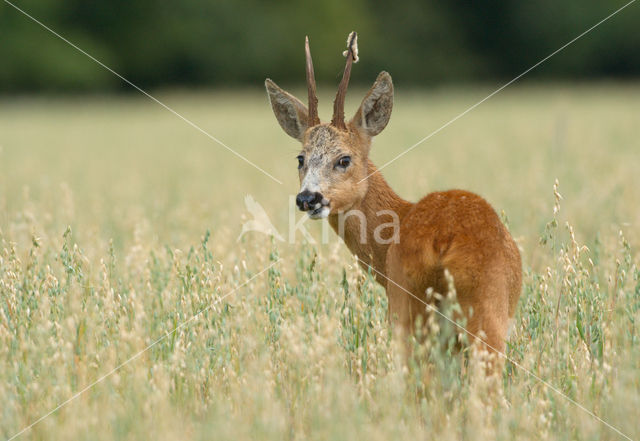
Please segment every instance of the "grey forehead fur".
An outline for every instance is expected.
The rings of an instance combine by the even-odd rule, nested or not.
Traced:
[[[340,151],[339,144],[340,136],[336,129],[325,125],[321,125],[312,128],[309,133],[306,141],[304,145],[304,149],[310,152],[313,159],[319,159],[325,156],[330,156],[335,153],[336,154]]]
[[[307,144],[316,146],[325,144],[336,141],[339,136],[337,130],[327,125],[319,125],[310,129],[308,137]]]
[[[306,171],[303,179],[301,188],[304,190],[321,192],[321,182],[326,182],[330,177],[330,171],[326,168],[327,164],[331,163],[342,150],[340,147],[340,135],[336,128],[326,125],[320,125],[310,129],[307,134],[303,150],[307,152],[306,163]]]

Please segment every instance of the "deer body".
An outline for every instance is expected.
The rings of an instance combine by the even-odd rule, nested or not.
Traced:
[[[416,203],[405,201],[396,194],[378,172],[370,177],[368,190],[363,199],[351,209],[363,212],[367,221],[364,225],[356,218],[346,219],[343,231],[339,230],[339,214],[329,215],[328,220],[334,231],[341,236],[352,253],[356,255],[366,271],[371,264],[376,280],[386,288],[389,304],[389,316],[405,335],[412,332],[416,318],[426,312],[424,302],[434,301],[427,298],[426,291],[431,288],[438,293],[447,293],[448,288],[444,270],[448,270],[453,277],[460,306],[468,318],[467,330],[474,335],[485,334],[490,350],[505,351],[504,340],[510,318],[514,315],[521,288],[521,262],[517,246],[491,206],[481,196],[462,190],[454,190],[431,193]],[[399,242],[386,244],[377,242],[372,233],[382,223],[389,220],[377,214],[386,209],[398,213],[400,223]],[[366,242],[362,243],[362,228],[366,228]],[[375,167],[369,162],[369,173],[374,173]],[[405,289],[409,291],[422,301],[408,294]]]
[[[368,158],[372,138],[384,129],[390,118],[393,101],[393,87],[390,75],[384,71],[380,74],[351,121],[344,123],[344,99],[352,62],[356,59],[355,32],[348,39],[347,64],[334,106],[334,116],[330,124],[322,124],[318,117],[312,63],[307,39],[307,78],[309,89],[309,108],[269,80],[265,82],[274,112],[282,128],[291,136],[301,141],[303,148],[298,158],[301,189],[296,201],[300,209],[309,213],[311,218],[327,218],[330,224],[365,268],[372,267],[379,283],[386,287],[389,304],[389,316],[398,331],[406,335],[414,330],[415,319],[426,312],[425,304],[434,301],[426,295],[429,288],[444,295],[448,290],[445,269],[452,275],[461,309],[467,317],[467,330],[474,336],[481,338],[490,352],[504,352],[509,319],[513,317],[521,289],[521,260],[516,244],[492,207],[478,195],[460,190],[431,193],[416,203],[407,202],[396,194]],[[397,228],[384,227],[396,221]]]

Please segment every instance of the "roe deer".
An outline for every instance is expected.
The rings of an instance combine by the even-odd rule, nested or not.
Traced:
[[[416,203],[407,202],[395,193],[368,158],[372,138],[384,129],[390,118],[393,102],[393,88],[391,76],[386,72],[380,73],[352,119],[346,124],[344,120],[344,102],[352,65],[357,59],[357,35],[352,31],[348,40],[347,61],[334,104],[332,123],[321,123],[318,115],[315,80],[308,38],[305,43],[308,107],[268,78],[265,83],[272,108],[279,123],[286,133],[302,143],[302,151],[297,158],[301,190],[296,199],[297,206],[315,219],[327,217],[330,224],[365,267],[372,266],[379,283],[386,287],[389,304],[389,317],[403,333],[412,333],[416,317],[425,313],[426,292],[430,288],[446,295],[447,287],[445,268],[453,276],[459,304],[467,318],[467,330],[475,336],[481,335],[490,352],[504,352],[509,319],[513,317],[521,289],[521,257],[514,240],[493,209],[481,196],[462,190],[454,190],[431,193]],[[380,240],[380,225],[394,215],[400,224],[397,240],[389,240],[389,234]],[[367,221],[365,225],[354,218],[344,215],[353,211],[361,212]],[[340,216],[344,218],[344,225],[340,225]],[[410,296],[402,288],[412,293],[415,297]]]

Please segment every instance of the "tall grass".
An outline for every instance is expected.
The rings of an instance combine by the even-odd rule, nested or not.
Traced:
[[[637,253],[639,208],[637,114],[627,113],[640,95],[635,87],[523,89],[508,93],[415,152],[414,159],[391,166],[384,173],[401,194],[414,198],[431,189],[460,185],[480,192],[509,216],[506,220],[522,248],[525,274],[523,292],[508,343],[508,358],[498,389],[484,380],[481,369],[455,350],[456,331],[447,320],[432,320],[425,338],[414,341],[413,355],[407,359],[392,336],[386,319],[387,301],[383,288],[358,267],[339,242],[284,244],[254,233],[237,242],[244,194],[252,192],[284,234],[287,194],[295,192],[295,144],[286,142],[263,99],[250,94],[174,95],[166,97],[199,122],[211,119],[211,131],[286,180],[284,188],[263,180],[261,176],[146,103],[133,99],[10,103],[0,114],[0,436],[9,438],[144,349],[143,353],[22,434],[25,439],[515,439],[625,439],[566,398],[570,398],[631,438],[640,438],[640,259]],[[374,144],[374,159],[381,163],[409,145],[409,138],[429,131],[424,122],[463,107],[479,90],[401,94],[389,132]],[[540,382],[537,377],[556,387],[561,395]],[[266,272],[240,286],[270,265]]]

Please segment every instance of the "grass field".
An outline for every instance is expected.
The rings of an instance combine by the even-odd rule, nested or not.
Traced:
[[[246,212],[243,198],[248,194],[263,206],[283,236],[287,237],[289,196],[298,192],[296,160],[298,145],[279,129],[262,89],[231,92],[177,92],[158,94],[160,99],[284,182],[277,184],[145,97],[3,98],[0,119],[0,437],[8,439],[157,340],[157,344],[25,432],[17,439],[372,439],[626,439],[568,399],[572,399],[632,439],[640,439],[640,172],[640,86],[602,84],[513,88],[505,90],[385,169],[383,173],[399,194],[414,201],[430,191],[455,187],[469,189],[485,196],[504,217],[521,249],[524,267],[523,292],[508,347],[508,357],[567,396],[561,396],[510,362],[505,366],[501,392],[492,394],[479,372],[449,350],[455,335],[446,321],[419,346],[407,365],[389,331],[384,290],[354,266],[353,258],[332,232],[328,244],[278,242],[254,232],[237,241]],[[390,125],[374,142],[372,158],[381,165],[493,91],[482,87],[409,92],[400,89]],[[364,91],[349,91],[348,106],[353,112]],[[320,96],[321,115],[327,117],[331,96]],[[321,223],[306,224],[316,239],[320,238]],[[562,199],[553,195],[556,177]]]

